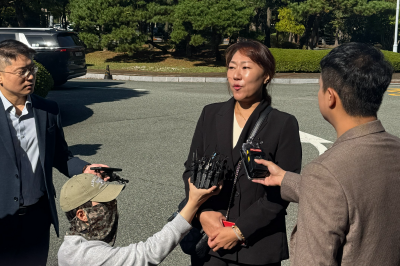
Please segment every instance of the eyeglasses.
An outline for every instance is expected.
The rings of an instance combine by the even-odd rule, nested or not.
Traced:
[[[19,76],[21,78],[27,78],[30,74],[35,75],[36,75],[38,71],[38,67],[35,65],[33,65],[33,66],[25,68],[20,70],[15,73],[11,72],[1,71],[0,72],[7,73]]]

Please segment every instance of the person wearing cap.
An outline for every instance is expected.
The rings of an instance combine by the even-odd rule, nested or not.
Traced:
[[[70,227],[58,252],[58,262],[60,266],[95,265],[115,266],[122,265],[135,265],[139,266],[150,265],[156,265],[162,262],[188,232],[192,228],[190,224],[198,209],[208,198],[219,193],[222,186],[214,186],[207,190],[203,189],[198,189],[189,181],[189,194],[188,203],[174,219],[163,227],[163,229],[149,238],[145,242],[141,242],[124,247],[113,247],[118,229],[118,220],[117,197],[124,188],[124,185],[107,182],[92,174],[80,174],[67,181],[61,189],[60,204],[70,223]]]

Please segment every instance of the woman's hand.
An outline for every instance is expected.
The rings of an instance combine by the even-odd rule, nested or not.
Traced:
[[[190,181],[190,177],[188,181],[189,185],[189,196],[188,203],[195,205],[198,208],[207,200],[212,196],[219,194],[222,188],[222,184],[221,182],[218,186],[214,186],[206,190],[207,189],[199,189],[194,186]]]
[[[233,227],[222,227],[216,232],[211,236],[209,236],[208,244],[211,249],[215,252],[222,248],[223,249],[227,250],[231,249],[237,245],[239,241],[239,240],[232,228]]]
[[[219,229],[224,227],[223,226],[222,221],[227,219],[222,214],[222,213],[214,211],[203,211],[205,212],[201,212],[199,216],[199,220],[205,233],[210,237],[210,236],[215,234]]]
[[[219,194],[222,188],[222,182],[218,187],[214,186],[209,189],[199,189],[194,186],[190,181],[190,177],[188,181],[189,185],[189,198],[187,203],[184,208],[180,211],[181,216],[190,224],[199,207],[208,199],[212,196]]]

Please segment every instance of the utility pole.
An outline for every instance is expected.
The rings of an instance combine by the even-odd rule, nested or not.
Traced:
[[[399,12],[399,4],[400,0],[397,0],[396,13],[395,30],[394,43],[393,48],[393,52],[398,52],[398,28]]]

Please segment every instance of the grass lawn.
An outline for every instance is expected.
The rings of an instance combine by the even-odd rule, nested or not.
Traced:
[[[86,54],[86,61],[88,69],[105,70],[108,64],[111,70],[137,71],[167,73],[220,73],[227,72],[223,62],[216,63],[213,54],[210,50],[206,50],[198,54],[194,54],[191,58],[186,58],[172,53],[164,54],[159,49],[149,50],[145,49],[130,56],[127,54],[108,51],[97,51]],[[276,72],[287,73],[318,73],[320,70],[320,61],[331,50],[308,50],[286,49],[272,48],[271,50],[276,62]],[[400,54],[387,51],[382,51],[387,59],[393,66],[396,72],[400,72]],[[222,55],[224,49],[220,49]]]
[[[193,73],[205,73],[226,72],[226,68],[221,64],[215,64],[212,58],[207,58],[194,57],[190,59],[174,56],[170,54],[164,54],[160,51],[149,51],[145,50],[132,56],[122,53],[118,53],[110,51],[97,51],[86,54],[86,61],[88,69],[100,69],[104,70],[108,64],[112,70],[128,70],[141,71],[162,72]]]

